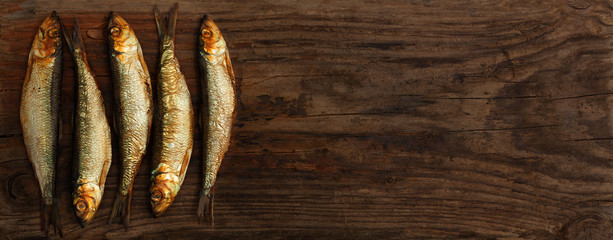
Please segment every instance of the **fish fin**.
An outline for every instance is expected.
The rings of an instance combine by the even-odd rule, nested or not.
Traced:
[[[57,234],[61,236],[59,237],[63,237],[62,228],[58,211],[56,200],[54,198],[53,204],[49,205],[42,204],[41,219],[41,230],[44,231],[46,236],[48,236],[50,225],[53,229],[55,234]]]
[[[191,158],[193,147],[193,146],[187,150],[179,172],[180,176],[182,176],[181,182],[183,182],[183,178],[185,177],[185,173],[189,164]]]
[[[228,49],[226,48],[225,56],[226,68],[231,80],[232,86],[233,89],[235,94],[234,101],[235,106],[232,114],[232,118],[233,122],[236,117],[237,112],[237,108],[236,107],[238,103],[237,97],[236,97],[238,93],[237,90],[237,86],[235,76]]]
[[[28,62],[27,64],[28,68],[32,67],[33,62],[34,50],[36,48],[32,47],[29,53]],[[29,80],[31,76],[31,72],[33,71],[27,71],[25,76],[24,81]]]
[[[125,201],[121,195],[119,191],[118,191],[116,195],[112,210],[111,215],[109,221],[109,226],[111,226],[114,220],[117,216],[122,216],[125,203]]]
[[[175,3],[174,5],[169,12],[168,17],[169,20],[167,20],[168,27],[167,32],[167,38],[169,38],[169,40],[174,41],[175,37],[175,33],[177,16],[178,12],[177,11],[178,7],[178,3]]]
[[[73,47],[74,43],[73,45],[71,34],[70,36],[69,31],[63,23],[61,23],[62,33],[69,49],[71,53],[74,51]]]
[[[109,135],[109,140],[108,145],[104,144],[108,148],[104,149],[108,155],[108,159],[103,160],[105,161],[103,165],[99,181],[98,182],[98,186],[100,187],[101,191],[104,191],[104,188],[107,175],[109,170],[110,170],[110,166],[112,162],[112,144],[110,141],[111,136],[110,130],[111,132],[108,122],[109,121],[105,119],[103,124],[106,124],[106,130]]]
[[[127,230],[129,225],[130,215],[130,210],[132,194],[132,190],[130,190],[127,195],[126,198],[124,209],[123,221],[125,230]]]
[[[69,32],[66,27],[62,24],[62,31],[70,51],[73,55],[73,57],[77,50],[80,50],[78,54],[85,55],[84,46],[82,37],[79,25],[78,20],[75,16],[75,21],[74,30],[72,34],[72,36]]]
[[[233,67],[231,61],[231,60],[228,49],[226,47],[225,56],[226,69],[231,79],[233,87],[235,86],[235,77]]]
[[[146,80],[145,82],[148,94],[151,96],[153,95],[152,92],[153,92],[151,84],[151,79],[149,71],[145,60],[142,51],[140,44],[136,45],[138,46],[137,51],[138,51],[137,58],[141,66],[143,71],[142,70],[141,76],[144,76]],[[150,110],[153,111],[153,109]],[[151,106],[153,105],[152,103]]]
[[[198,206],[197,214],[198,218],[198,222],[200,225],[203,221],[209,225],[209,226],[214,227],[213,205],[214,203],[214,185],[213,187],[208,194],[206,194],[204,189],[201,191],[200,198]]]
[[[40,218],[41,216],[40,225],[41,231],[45,232],[45,235],[48,236],[48,231],[46,222],[47,216],[46,206],[42,197],[40,203]]]
[[[176,25],[177,13],[178,3],[175,3],[167,15],[161,16],[157,6],[154,6],[154,15],[159,38],[161,42],[174,41],[175,35],[175,29]]]
[[[157,5],[155,5],[154,8],[153,13],[154,11],[154,18],[156,23],[156,27],[158,34],[158,38],[161,39],[163,38],[164,27],[163,26],[165,25],[162,18],[161,18],[159,10],[157,7]]]
[[[138,53],[137,55],[138,57],[137,58],[140,63],[144,73],[149,79],[150,77],[150,76],[148,68],[146,63],[144,57],[140,44],[138,44],[137,53]]]
[[[130,213],[130,206],[132,194],[132,191],[129,191],[127,195],[123,196],[118,192],[116,196],[111,215],[109,222],[109,226],[112,224],[116,217],[121,217],[122,219],[123,224],[126,230],[128,229]]]
[[[100,179],[98,182],[98,185],[102,191],[105,185],[106,177],[110,168],[110,165],[112,161],[112,150],[110,150],[109,153],[109,159],[106,161],[105,162],[103,166]],[[106,123],[107,125],[108,128],[108,123]]]

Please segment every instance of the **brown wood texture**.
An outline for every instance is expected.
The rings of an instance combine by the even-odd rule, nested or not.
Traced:
[[[71,129],[69,124],[73,109],[74,77],[71,55],[66,53],[62,99],[63,127],[57,186],[65,239],[87,238],[199,239],[613,239],[613,115],[613,0],[454,0],[366,1],[294,0],[234,1],[180,1],[177,29],[177,53],[197,110],[201,107],[196,52],[197,32],[202,14],[207,13],[218,23],[228,43],[239,86],[239,109],[230,148],[220,171],[216,187],[215,229],[197,225],[196,216],[201,170],[200,129],[196,135],[194,152],[184,185],[173,205],[160,218],[153,218],[147,198],[152,159],[147,155],[136,179],[130,227],[126,232],[120,224],[107,225],[117,186],[119,165],[115,154],[102,204],[92,223],[82,230],[77,223],[70,204]],[[57,10],[64,23],[71,26],[75,15],[80,21],[90,65],[97,76],[109,114],[112,109],[112,92],[104,28],[110,11],[116,11],[132,25],[140,41],[153,79],[157,73],[158,45],[152,10],[155,1],[17,1],[0,2],[0,236],[10,239],[39,238],[39,192],[21,137],[18,108],[29,48],[38,25],[50,11]],[[170,8],[171,2],[156,1],[164,12]]]

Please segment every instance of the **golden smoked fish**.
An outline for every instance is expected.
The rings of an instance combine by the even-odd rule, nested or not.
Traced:
[[[154,12],[160,44],[160,58],[157,87],[156,109],[154,119],[153,169],[151,178],[150,199],[154,215],[159,216],[167,209],[174,200],[183,182],[192,152],[194,127],[193,107],[187,85],[174,52],[174,39],[178,4],[175,4],[167,16],[160,16],[158,9],[154,7]]]
[[[108,33],[109,53],[111,64],[115,102],[114,122],[115,130],[119,138],[119,149],[121,168],[120,183],[109,223],[110,225],[117,216],[123,217],[123,224],[127,228],[129,223],[130,207],[133,183],[136,176],[142,159],[146,152],[151,128],[153,112],[153,101],[150,77],[147,66],[144,60],[142,50],[134,32],[127,22],[117,14],[112,13],[108,26]]]
[[[62,56],[63,58],[61,35],[60,20],[55,11],[43,21],[38,30],[30,50],[27,71],[23,86],[20,107],[20,118],[24,141],[29,159],[33,166],[36,177],[39,183],[42,198],[41,213],[41,230],[48,234],[50,225],[61,237],[62,233],[55,192],[55,183],[57,156],[57,149],[60,133],[60,98],[62,74]]]
[[[76,84],[75,112],[73,122],[74,144],[73,177],[74,190],[72,195],[75,214],[80,221],[81,227],[85,227],[92,219],[98,208],[103,195],[105,182],[112,158],[111,133],[105,113],[105,109],[102,96],[88,63],[77,19],[75,18],[74,32],[71,36],[65,27],[64,34],[69,49],[73,56],[75,66]]]
[[[200,29],[199,44],[199,55],[202,93],[201,124],[203,135],[203,151],[204,155],[203,162],[203,179],[198,210],[198,221],[206,220],[210,225],[214,225],[213,216],[214,185],[218,171],[224,156],[230,145],[231,130],[235,116],[235,108],[236,104],[234,75],[227,47],[220,31],[212,19],[205,15]]]

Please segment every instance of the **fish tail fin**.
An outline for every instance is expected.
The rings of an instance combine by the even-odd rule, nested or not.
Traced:
[[[55,198],[51,205],[42,204],[41,219],[41,230],[44,231],[46,236],[48,236],[50,225],[53,229],[55,234],[59,234],[63,238],[62,228],[56,201],[55,202]]]
[[[203,221],[206,223],[211,226],[214,226],[213,208],[214,200],[214,186],[207,194],[205,189],[201,190],[200,198],[198,206],[197,214],[198,218],[198,222],[200,225]]]
[[[116,196],[114,204],[112,209],[111,216],[109,222],[109,226],[112,224],[116,217],[121,217],[125,229],[127,229],[129,224],[130,210],[130,206],[132,193],[130,190],[127,195],[123,196],[122,196],[119,191]]]
[[[118,191],[116,195],[112,210],[111,215],[109,221],[109,226],[112,225],[113,222],[117,216],[121,216],[123,214],[123,210],[125,202],[125,200],[123,196],[122,197],[119,191]]]
[[[178,3],[175,3],[167,15],[163,16],[161,15],[157,6],[154,6],[154,14],[158,35],[161,42],[164,43],[169,41],[174,42],[175,36],[175,32],[177,15]]]
[[[85,54],[84,50],[83,52],[84,46],[82,37],[78,21],[78,20],[75,16],[75,21],[73,33],[71,35],[70,32],[62,23],[62,31],[70,51],[73,55],[73,57],[75,53],[79,52],[79,54],[84,55]]]
[[[124,211],[123,220],[125,230],[127,230],[129,225],[130,215],[130,209],[131,203],[132,191],[130,190],[127,195],[124,207]]]

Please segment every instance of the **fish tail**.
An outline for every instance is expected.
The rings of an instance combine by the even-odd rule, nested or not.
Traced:
[[[204,189],[201,191],[200,198],[198,206],[197,214],[198,218],[198,223],[201,224],[204,220],[209,226],[214,226],[213,208],[214,200],[214,187],[209,191],[208,195],[206,192],[208,192]]]
[[[154,14],[158,35],[161,42],[165,43],[169,41],[174,42],[175,35],[175,31],[177,15],[178,3],[175,3],[167,15],[163,16],[161,15],[157,6],[154,6]]]
[[[112,209],[111,216],[109,222],[109,227],[117,216],[121,217],[125,228],[126,229],[128,228],[130,215],[130,206],[132,194],[132,191],[129,191],[127,195],[123,196],[122,196],[119,191],[116,196],[114,204]]]
[[[131,203],[132,191],[130,190],[127,195],[124,207],[124,211],[123,220],[125,229],[127,230],[129,224],[130,216],[130,209]]]
[[[77,53],[83,55],[85,54],[83,41],[78,21],[78,20],[75,16],[75,21],[74,30],[72,34],[68,31],[66,27],[62,24],[62,31],[70,51],[73,55],[74,57],[75,53]]]
[[[51,205],[42,204],[41,219],[41,230],[44,231],[46,236],[48,236],[50,225],[53,229],[55,234],[59,234],[61,238],[62,237],[63,237],[62,229],[56,201],[55,198],[53,202]]]

